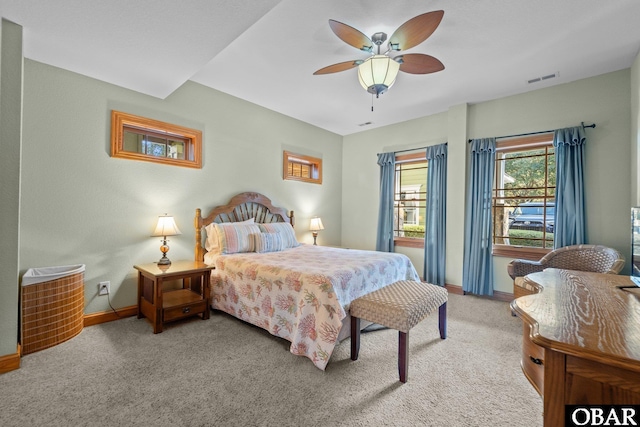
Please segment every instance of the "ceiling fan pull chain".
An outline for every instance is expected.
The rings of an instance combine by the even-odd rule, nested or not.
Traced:
[[[371,95],[372,100],[371,101],[371,111],[373,112],[374,110],[373,101],[374,103],[373,92]]]

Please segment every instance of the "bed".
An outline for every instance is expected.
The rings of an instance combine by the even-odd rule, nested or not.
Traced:
[[[225,312],[239,319],[262,328],[274,335],[291,342],[290,352],[308,358],[321,370],[325,369],[336,345],[349,335],[348,305],[356,298],[399,280],[419,280],[419,276],[407,256],[400,254],[317,246],[299,243],[295,237],[293,212],[273,206],[270,200],[262,194],[250,192],[235,195],[227,205],[216,207],[205,218],[197,208],[195,222],[196,232],[195,259],[214,266],[211,283],[211,308]]]

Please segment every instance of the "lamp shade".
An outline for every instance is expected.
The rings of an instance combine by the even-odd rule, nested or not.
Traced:
[[[164,216],[159,216],[156,228],[151,236],[155,237],[160,236],[171,236],[178,235],[182,234],[178,228],[174,220],[174,216],[169,216],[165,214]]]
[[[358,66],[358,76],[361,86],[370,93],[374,94],[378,96],[386,91],[395,81],[399,70],[400,64],[388,56],[379,54],[371,57]]]
[[[309,230],[311,231],[315,231],[324,230],[324,229],[321,218],[317,217],[313,217],[310,222],[310,226]]]

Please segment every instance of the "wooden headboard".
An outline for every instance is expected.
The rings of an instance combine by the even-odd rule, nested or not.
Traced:
[[[294,212],[282,208],[274,207],[270,199],[260,193],[252,192],[245,192],[232,197],[228,204],[221,206],[215,207],[206,217],[202,217],[200,208],[196,209],[194,224],[196,229],[195,238],[195,261],[203,261],[207,251],[202,244],[202,228],[212,223],[237,222],[244,221],[253,218],[258,223],[288,222],[294,227]]]

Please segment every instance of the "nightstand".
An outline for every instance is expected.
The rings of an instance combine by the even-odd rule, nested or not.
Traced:
[[[138,318],[146,317],[152,323],[154,333],[162,332],[164,323],[196,315],[201,315],[203,320],[210,319],[210,277],[213,266],[209,266],[201,262],[189,261],[175,261],[169,266],[159,266],[154,263],[133,266],[139,271],[138,278]],[[163,290],[163,282],[181,282],[181,287],[170,290]]]

